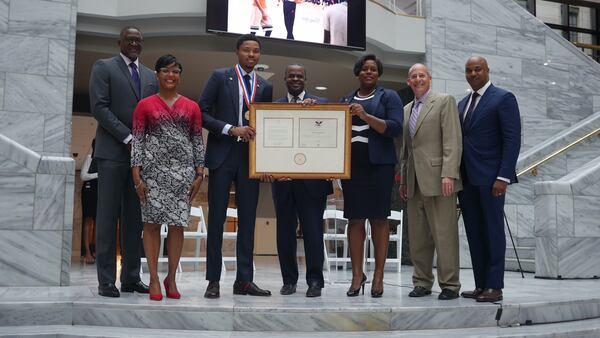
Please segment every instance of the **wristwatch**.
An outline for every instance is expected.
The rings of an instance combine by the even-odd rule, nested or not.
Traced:
[[[228,130],[228,135],[230,136],[234,136],[233,134],[233,130],[237,127],[233,126]]]

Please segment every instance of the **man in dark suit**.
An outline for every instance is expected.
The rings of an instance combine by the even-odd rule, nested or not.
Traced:
[[[120,293],[115,285],[116,275],[116,227],[120,217],[122,267],[120,279],[122,292],[132,292],[149,293],[148,288],[139,278],[140,267],[141,239],[142,226],[139,200],[135,191],[130,168],[131,133],[133,112],[139,100],[156,93],[158,88],[154,72],[140,63],[138,57],[142,50],[142,33],[135,27],[128,26],[121,31],[119,40],[120,54],[111,58],[98,60],[92,68],[90,80],[90,94],[91,110],[97,122],[95,157],[97,162],[99,180],[98,185],[97,223],[96,237],[97,245],[96,260],[99,284],[98,291],[101,296],[112,297],[119,297]]]
[[[248,107],[252,102],[272,102],[272,86],[255,72],[254,68],[260,57],[260,42],[254,35],[248,34],[238,38],[236,53],[239,62],[235,67],[215,70],[207,82],[199,101],[203,116],[204,127],[209,130],[205,162],[205,166],[210,169],[208,190],[209,204],[207,250],[207,269],[206,278],[209,282],[205,295],[206,298],[220,298],[219,280],[221,275],[223,226],[225,221],[231,183],[235,183],[235,195],[238,212],[238,224],[236,250],[237,267],[236,278],[233,289],[234,294],[262,296],[270,296],[270,291],[261,289],[253,282],[253,255],[255,223],[260,181],[249,179],[249,152],[248,141],[255,137],[255,130],[248,125],[249,114]]]
[[[489,80],[489,68],[485,58],[476,56],[468,59],[465,66],[465,76],[473,92],[458,103],[458,108],[462,122],[463,144],[463,153],[461,167],[461,174],[463,181],[463,191],[458,194],[469,245],[476,287],[474,291],[467,291],[460,294],[466,298],[474,298],[479,302],[493,302],[502,300],[502,296],[506,243],[504,230],[503,213],[506,191],[508,184],[517,182],[515,169],[520,147],[521,131],[520,114],[516,98],[511,92],[494,86]]]
[[[289,295],[295,293],[299,275],[296,254],[296,226],[299,219],[304,241],[304,245],[306,260],[306,280],[309,287],[306,293],[306,297],[320,297],[324,282],[322,270],[324,257],[323,238],[323,213],[325,209],[327,195],[333,193],[332,184],[325,180],[299,180],[281,179],[273,183],[273,194],[277,223],[277,247],[280,266],[284,284],[280,291],[281,295]],[[288,90],[286,97],[274,101],[280,103],[302,103],[307,106],[317,103],[326,103],[327,99],[308,94],[305,90],[306,72],[303,66],[294,64],[287,66],[284,79]]]

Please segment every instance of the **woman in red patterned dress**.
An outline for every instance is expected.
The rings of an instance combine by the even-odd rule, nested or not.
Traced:
[[[143,241],[150,275],[150,300],[163,300],[157,269],[160,244],[160,224],[168,224],[167,246],[168,250],[168,274],[163,281],[167,298],[180,298],[175,279],[176,270],[180,260],[183,243],[183,228],[188,225],[191,201],[198,192],[203,179],[204,161],[204,146],[202,138],[202,122],[200,109],[197,103],[177,93],[177,88],[183,67],[173,55],[164,55],[157,60],[155,67],[159,88],[159,93],[141,100],[134,111],[132,152],[131,163],[135,188],[142,206],[142,219],[144,223]]]

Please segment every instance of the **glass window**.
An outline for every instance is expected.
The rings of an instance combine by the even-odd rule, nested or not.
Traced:
[[[571,6],[570,4],[569,9],[569,26],[587,29],[596,29],[596,25],[594,19],[596,15],[596,9],[587,7]]]
[[[536,15],[542,22],[548,23],[564,25],[562,18],[563,12],[563,7],[567,7],[564,5],[559,3],[542,0],[538,0],[536,3]]]

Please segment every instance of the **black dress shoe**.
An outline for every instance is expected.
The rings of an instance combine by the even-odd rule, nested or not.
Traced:
[[[240,295],[263,296],[271,296],[271,291],[259,288],[254,282],[235,281],[233,288],[233,294]]]
[[[131,284],[122,284],[121,287],[121,292],[131,292],[129,293],[136,292],[146,294],[150,293],[149,292],[149,287],[142,282],[143,281],[138,281],[138,282]]]
[[[205,292],[204,297],[207,298],[211,299],[215,299],[220,297],[220,286],[218,281],[209,281],[209,283]]]
[[[306,293],[306,297],[320,297],[321,295],[322,286],[318,283],[314,282],[310,284],[309,283],[309,287]]]
[[[459,297],[458,293],[446,288],[441,290],[443,291],[439,294],[438,299],[441,300],[448,300],[455,299]]]
[[[296,286],[298,286],[294,283],[295,284],[284,284],[280,290],[280,294],[283,295],[290,295],[295,293],[296,291]]]
[[[431,295],[431,290],[427,290],[427,289],[421,286],[417,286],[408,294],[410,298],[411,297],[423,297],[429,295]]]
[[[461,296],[465,298],[477,298],[483,291],[483,289],[481,288],[477,288],[472,291],[465,291],[461,293]]]
[[[114,283],[103,283],[105,284],[100,284],[98,287],[98,293],[100,296],[118,298],[116,297],[120,297],[120,294]]]

